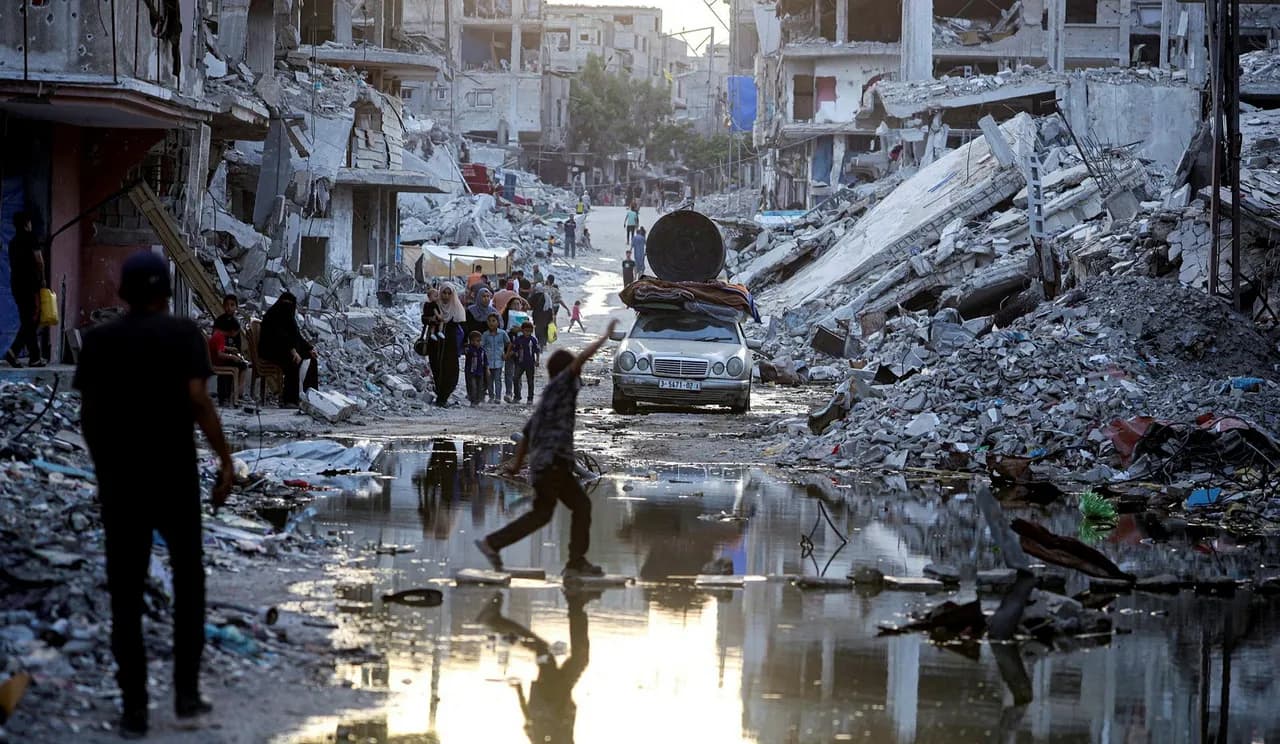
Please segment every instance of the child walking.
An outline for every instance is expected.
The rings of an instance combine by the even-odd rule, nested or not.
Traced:
[[[575,301],[571,311],[571,317],[568,330],[572,330],[575,321],[581,331],[585,332],[581,317],[581,306],[580,301]]]
[[[513,340],[511,353],[512,359],[511,364],[515,366],[514,379],[514,396],[511,402],[517,402],[521,398],[522,388],[522,381],[527,381],[528,387],[527,403],[532,403],[534,398],[534,379],[536,368],[540,359],[541,347],[534,333],[534,326],[532,322],[526,320],[521,327],[521,333]]]
[[[483,334],[482,343],[485,353],[487,364],[486,388],[489,403],[499,403],[502,399],[503,375],[504,360],[508,357],[510,349],[510,338],[506,331],[500,328],[501,318],[497,313],[491,313],[487,318],[487,331]]]
[[[469,335],[469,341],[465,351],[465,373],[468,397],[472,407],[478,407],[484,399],[488,362],[482,340],[482,334],[478,331],[472,331]]]

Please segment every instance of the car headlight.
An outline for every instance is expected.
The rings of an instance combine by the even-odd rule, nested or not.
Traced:
[[[727,370],[730,376],[737,377],[744,371],[744,363],[742,359],[738,357],[734,357],[729,360],[727,366]]]
[[[624,371],[631,371],[636,365],[636,356],[631,352],[627,351],[622,353],[619,358],[619,366]]]
[[[725,363],[717,362],[713,365],[712,370],[713,374],[719,376],[724,374],[725,368]]]
[[[648,371],[650,367],[650,360],[646,357],[640,357],[637,363],[637,366],[640,371]]]

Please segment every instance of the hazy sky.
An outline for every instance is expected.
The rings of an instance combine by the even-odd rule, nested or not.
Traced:
[[[663,12],[663,29],[665,33],[714,26],[717,44],[728,41],[729,35],[724,25],[720,24],[702,0],[638,0],[632,3],[625,0],[576,0],[570,3],[560,3],[552,2],[549,4],[612,5],[628,5],[660,8]],[[685,39],[693,47],[700,50],[708,38],[708,33],[704,31],[685,35]],[[730,6],[722,0],[712,0],[716,14],[728,24]]]

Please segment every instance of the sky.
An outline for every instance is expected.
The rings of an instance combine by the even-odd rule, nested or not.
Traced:
[[[575,0],[569,2],[551,4],[612,5],[629,5],[660,8],[663,12],[663,31],[667,33],[714,26],[716,39],[719,44],[727,41],[729,37],[726,27],[718,22],[703,0]],[[688,34],[684,37],[692,46],[701,51],[709,36],[706,31]],[[726,25],[729,21],[730,5],[722,0],[712,0],[716,12]]]

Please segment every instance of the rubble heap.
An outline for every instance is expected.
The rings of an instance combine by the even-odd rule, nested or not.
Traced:
[[[23,740],[61,740],[81,727],[94,726],[112,715],[109,707],[115,694],[110,647],[103,536],[92,463],[80,433],[78,395],[25,384],[0,382],[0,527],[0,632],[0,684],[18,674],[30,674],[33,680],[8,729]],[[205,653],[204,677],[211,686],[242,676],[249,669],[315,662],[315,654],[291,647],[284,634],[255,620],[256,609],[220,607],[211,599],[206,635],[212,640]],[[227,512],[205,520],[205,562],[212,572],[242,572],[257,562],[298,563],[322,548],[334,547],[328,541],[278,529],[255,516],[251,505],[240,516]],[[144,624],[149,657],[153,659],[168,656],[171,642],[170,588],[165,548],[157,544],[153,550],[147,599],[150,622]],[[154,696],[162,698],[169,683],[167,675],[156,675],[151,684]],[[206,487],[212,483],[212,471],[204,476]]]
[[[817,439],[792,443],[787,459],[819,461],[842,467],[860,466],[953,468],[972,466],[971,457],[987,453],[1046,457],[1073,471],[1088,469],[1107,459],[1111,446],[1100,430],[1111,421],[1141,414],[1184,422],[1204,413],[1239,415],[1264,425],[1272,419],[1277,387],[1268,382],[1249,393],[1233,392],[1232,379],[1272,375],[1270,345],[1245,318],[1232,312],[1223,301],[1166,281],[1140,277],[1098,278],[1000,329],[989,331],[989,321],[963,325],[945,314],[903,313],[869,338],[857,363],[861,368],[841,387],[836,404],[845,416],[830,415]]]

